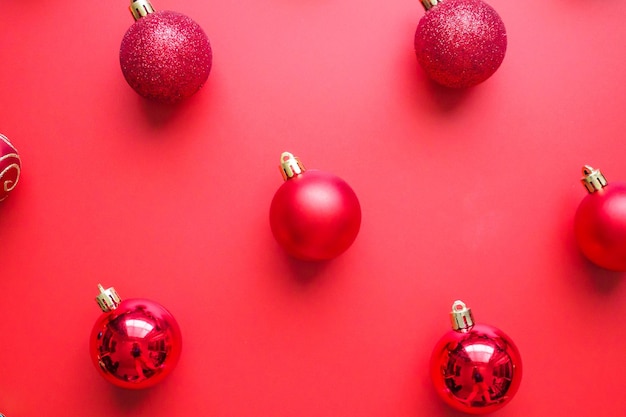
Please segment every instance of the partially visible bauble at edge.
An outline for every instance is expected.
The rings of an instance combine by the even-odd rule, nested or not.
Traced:
[[[492,7],[481,0],[449,0],[439,1],[425,0],[436,4],[427,10],[417,26],[414,41],[415,52],[419,63],[430,79],[441,85],[452,88],[467,88],[481,83],[493,75],[503,62],[507,47],[507,33],[502,19]]]
[[[161,102],[176,103],[195,94],[207,81],[212,65],[212,49],[207,35],[195,21],[185,15],[171,11],[155,11],[137,20],[128,30],[122,40],[120,50],[120,65],[126,81],[136,92],[145,98]]]
[[[10,192],[14,190],[18,183],[21,172],[21,160],[17,150],[5,135],[0,134],[0,201],[4,200],[9,196]]]
[[[619,182],[608,182],[600,170],[585,164],[583,168],[583,177],[581,181],[586,188],[588,193],[580,203],[574,217],[574,229],[576,242],[583,255],[590,261],[598,266],[608,270],[619,272],[626,272],[626,184]]]

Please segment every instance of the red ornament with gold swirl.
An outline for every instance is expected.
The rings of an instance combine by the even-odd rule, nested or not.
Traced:
[[[0,201],[6,199],[11,191],[17,186],[21,171],[21,161],[18,153],[15,147],[11,143],[6,136],[0,134],[0,182],[1,186],[0,191]]]

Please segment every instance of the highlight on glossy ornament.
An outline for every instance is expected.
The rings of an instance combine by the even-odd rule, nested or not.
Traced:
[[[6,136],[0,134],[0,183],[2,187],[0,190],[0,201],[6,199],[11,191],[17,186],[20,177],[21,169],[21,160],[18,152]]]
[[[155,11],[149,0],[132,0],[130,9],[135,21],[123,37],[120,49],[120,65],[126,81],[137,93],[146,98],[162,102],[176,103],[196,93],[207,81],[212,65],[212,50],[208,37],[199,25],[189,17],[173,11]]]
[[[507,46],[507,35],[503,21],[492,7],[481,0],[421,0],[426,12],[417,26],[414,41],[416,56],[421,67],[432,80],[444,86],[454,88],[464,88],[474,86],[491,77],[503,62]]]
[[[358,236],[361,220],[361,208],[355,192],[343,179],[327,172],[315,170],[306,170],[298,158],[287,151],[280,155],[280,170],[285,181],[274,195],[270,208],[270,224],[272,232],[277,242],[289,255],[302,260],[317,261],[333,259],[347,250]]]
[[[492,326],[475,323],[471,310],[461,300],[453,302],[451,314],[452,330],[445,334],[436,345],[433,351],[430,364],[431,378],[437,393],[448,405],[459,411],[471,414],[483,414],[495,411],[503,407],[513,398],[519,387],[522,375],[522,365],[519,351],[511,339],[502,331]]]
[[[609,183],[601,171],[586,164],[582,169],[583,177],[581,181],[588,193],[581,202],[575,214],[574,223],[575,238],[578,246],[585,257],[595,264],[605,269],[622,272],[626,271],[626,185],[622,183]]]
[[[152,387],[166,377],[175,367],[180,357],[182,346],[182,337],[178,324],[170,312],[156,302],[140,298],[121,300],[114,288],[105,289],[98,284],[99,295],[95,298],[103,313],[96,322],[91,333],[89,347],[92,360],[99,372],[106,380],[119,387],[130,389],[140,389]]]

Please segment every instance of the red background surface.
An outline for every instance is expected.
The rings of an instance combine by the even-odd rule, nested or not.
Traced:
[[[524,359],[524,376],[518,395],[497,416],[624,416],[625,276],[598,269],[580,257],[572,238],[572,218],[586,192],[578,181],[583,163],[600,167],[610,181],[626,181],[625,127],[626,2],[555,1],[538,3],[490,0],[505,22],[510,40],[504,63],[490,80],[469,91],[449,91],[430,84],[418,67],[412,47],[415,28],[424,11],[418,1],[199,1],[154,0],[155,9],[180,11],[198,21],[210,37],[214,53],[213,71],[201,92],[175,109],[146,102],[127,86],[118,64],[119,43],[132,21],[125,1],[82,2],[3,0],[0,12],[0,129],[22,153],[23,173],[16,191],[0,206],[0,231],[3,243],[0,271],[0,408],[8,417],[63,416],[367,416],[412,417],[457,416],[436,397],[428,378],[428,361],[435,342],[449,329],[448,310],[457,297],[472,306],[476,320],[500,327],[516,341]],[[299,155],[307,167],[331,171],[351,183],[364,211],[361,232],[351,249],[332,263],[310,264],[289,260],[272,239],[268,219],[269,202],[282,181],[276,165],[284,149]],[[113,387],[97,374],[88,356],[88,335],[100,312],[94,300],[97,282],[116,287],[122,298],[143,297],[159,301],[176,316],[184,335],[183,357],[174,373],[154,389],[131,393]]]

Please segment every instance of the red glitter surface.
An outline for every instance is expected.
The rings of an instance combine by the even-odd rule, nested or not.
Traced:
[[[500,66],[504,58],[507,45],[507,37],[504,25],[500,17],[492,7],[480,0],[446,0],[426,12],[418,24],[415,36],[415,48],[418,61],[429,77],[438,83],[448,87],[461,88],[474,86],[488,79]]]
[[[122,71],[129,85],[138,93],[146,98],[164,102],[177,102],[194,94],[203,86],[209,75],[212,63],[212,50],[207,36],[200,26],[190,18],[180,13],[169,11],[157,11],[136,21],[127,31],[122,41],[120,49],[120,62]]]

